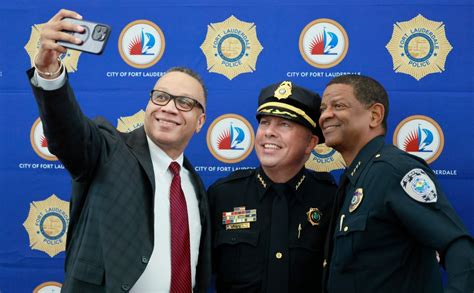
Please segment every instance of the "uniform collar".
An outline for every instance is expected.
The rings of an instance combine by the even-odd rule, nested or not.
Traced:
[[[362,171],[367,165],[370,160],[377,154],[384,144],[385,136],[381,135],[374,138],[365,145],[359,152],[356,157],[351,164],[346,170],[345,175],[348,177],[352,184],[356,184],[355,183],[362,172]]]
[[[255,179],[257,182],[258,195],[258,200],[261,201],[264,197],[266,193],[270,188],[275,183],[268,177],[260,166],[256,171],[255,175]],[[285,183],[293,190],[297,200],[302,201],[303,193],[301,192],[295,192],[302,189],[301,188],[302,183],[306,181],[306,170],[304,165],[299,172],[292,178]]]

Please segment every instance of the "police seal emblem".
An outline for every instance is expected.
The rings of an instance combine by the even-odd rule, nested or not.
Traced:
[[[66,235],[69,222],[69,202],[59,199],[56,195],[52,194],[50,197],[42,201],[33,201],[30,205],[29,215],[23,224],[29,236],[30,245],[31,249],[43,251],[52,257],[65,250]]]
[[[415,200],[419,202],[426,203],[432,203],[437,201],[437,193],[435,185],[426,173],[425,171],[419,168],[416,168],[409,171],[403,178],[400,183],[403,188],[408,195]]]
[[[318,144],[312,151],[309,158],[305,164],[306,168],[319,172],[329,172],[334,170],[341,169],[345,168],[345,163],[341,155],[337,151],[332,148],[328,147],[324,144]]]
[[[40,30],[44,24],[32,25],[30,39],[24,47],[28,54],[30,58],[31,66],[34,67],[34,59],[37,54],[39,50],[40,44],[39,37],[40,39]],[[60,57],[68,73],[71,73],[77,71],[78,63],[81,52],[76,50],[68,49],[65,54],[61,54]]]
[[[452,47],[446,37],[444,24],[441,22],[430,21],[420,14],[409,21],[401,22],[397,22],[394,26],[392,37],[386,47],[392,57],[394,70],[398,73],[403,73],[413,76],[417,81],[429,74],[434,73],[439,73],[445,70],[445,64],[447,56],[452,49]]]
[[[215,23],[211,23],[208,28],[206,37],[200,48],[206,57],[208,71],[218,73],[224,75],[230,80],[243,73],[252,72],[256,70],[256,65],[258,56],[263,48],[257,38],[255,23],[243,22],[232,15],[223,22]]]
[[[307,218],[309,223],[313,226],[318,226],[320,223],[322,215],[318,208],[310,208],[306,214],[307,214]]]
[[[140,127],[144,124],[145,114],[146,113],[142,110],[138,111],[138,112],[131,116],[120,117],[117,121],[117,130],[121,132],[130,132]]]

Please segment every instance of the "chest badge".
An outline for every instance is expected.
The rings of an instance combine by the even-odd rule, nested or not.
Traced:
[[[309,223],[313,226],[318,226],[320,223],[322,215],[318,208],[310,208],[306,214],[307,214],[307,218]]]
[[[255,209],[246,210],[245,207],[235,207],[233,211],[229,212],[222,212],[222,224],[226,226],[226,230],[237,229],[246,229],[250,228],[250,222],[256,222],[257,216],[257,210]]]
[[[356,210],[359,206],[363,199],[363,189],[361,188],[357,188],[354,193],[349,207],[349,212],[351,213]]]

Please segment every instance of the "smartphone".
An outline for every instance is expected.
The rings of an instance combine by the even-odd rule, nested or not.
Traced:
[[[83,41],[81,44],[76,44],[63,41],[58,41],[57,43],[64,47],[85,52],[95,54],[101,54],[104,49],[111,32],[111,27],[105,24],[82,20],[75,19],[71,18],[64,18],[63,20],[71,23],[80,25],[85,29],[82,33],[67,31],[66,32]]]

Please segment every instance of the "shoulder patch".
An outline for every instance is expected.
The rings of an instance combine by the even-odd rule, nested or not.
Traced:
[[[413,199],[419,202],[426,203],[433,203],[437,201],[437,193],[435,185],[431,179],[426,173],[425,171],[419,168],[415,168],[406,173],[400,183],[403,188],[408,195]]]

